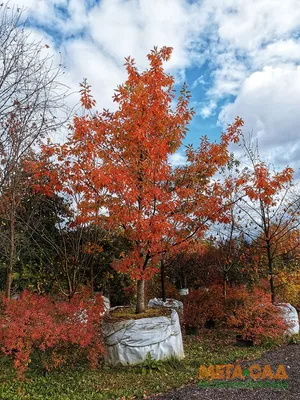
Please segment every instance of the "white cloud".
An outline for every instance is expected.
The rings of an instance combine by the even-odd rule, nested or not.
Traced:
[[[233,0],[203,0],[201,9],[206,15],[206,23],[211,25],[209,32],[209,61],[213,70],[212,74],[213,82],[207,93],[208,99],[208,105],[212,99],[217,102],[229,95],[237,96],[243,83],[253,72],[261,70],[266,66],[284,66],[288,64],[295,64],[300,62],[300,41],[296,38],[300,28],[300,8],[298,0],[251,0],[247,1]]]
[[[23,0],[23,4],[27,9],[25,14],[29,16],[31,21],[47,30],[53,30],[60,45],[57,51],[61,50],[64,56],[68,71],[68,82],[75,90],[82,78],[86,77],[93,87],[93,92],[100,106],[110,107],[113,90],[124,80],[124,57],[131,55],[136,61],[139,68],[144,68],[148,66],[147,53],[155,46],[160,47],[166,45],[174,48],[171,60],[166,65],[166,69],[174,75],[177,82],[182,83],[185,79],[185,69],[193,64],[202,62],[204,58],[197,52],[197,39],[202,28],[196,15],[199,7],[191,5],[185,0],[127,0],[102,0],[98,3],[79,0]]]
[[[191,88],[194,89],[199,86],[204,86],[206,83],[204,79],[203,75],[202,75],[198,77],[193,83]]]
[[[179,151],[173,154],[169,157],[169,161],[173,167],[184,165],[186,162],[187,161],[185,155],[182,155]]]
[[[112,98],[114,89],[125,79],[126,75],[124,68],[119,67],[110,57],[106,57],[103,53],[99,51],[95,43],[80,39],[76,39],[68,42],[64,52],[67,69],[66,83],[71,87],[74,87],[77,91],[79,87],[79,82],[82,82],[84,78],[87,78],[92,87],[92,93],[97,101],[97,106],[100,111],[103,108],[113,108],[113,103]]]
[[[212,100],[207,104],[200,108],[199,113],[202,117],[204,119],[205,119],[215,114],[215,110],[217,106],[217,103],[213,100]]]
[[[181,70],[192,64],[193,60],[193,38],[198,36],[197,32],[202,28],[195,23],[191,23],[191,8],[186,1],[176,0],[152,0],[151,2],[147,0],[132,1],[116,0],[102,0],[99,7],[95,8],[89,15],[89,30],[91,37],[101,48],[105,53],[113,58],[118,64],[122,65],[124,61],[124,56],[132,55],[136,60],[138,65],[144,68],[148,65],[146,54],[155,46],[161,47],[165,45],[173,47],[173,52],[171,60],[166,66],[168,70]]]
[[[300,66],[286,66],[285,68],[281,67],[264,67],[262,71],[255,72],[248,77],[244,82],[238,95],[234,102],[225,106],[219,116],[220,122],[224,125],[231,122],[237,114],[245,120],[244,133],[253,131],[253,139],[257,138],[261,153],[270,160],[281,166],[288,164],[295,166],[299,166],[300,154],[300,116],[299,108],[300,88]]]
[[[200,83],[206,91],[206,98],[197,102],[197,110],[204,119],[215,114],[222,100],[233,101],[226,105],[218,120],[223,123],[231,122],[238,112],[245,120],[247,129],[253,129],[255,135],[260,138],[260,144],[278,162],[296,160],[299,154],[298,143],[298,126],[299,71],[297,67],[300,62],[300,0],[196,0],[103,0],[98,2],[91,0],[10,0],[28,7],[26,13],[39,27],[43,26],[59,35],[57,51],[62,50],[67,68],[66,82],[74,89],[78,90],[78,84],[85,76],[91,84],[99,107],[112,107],[111,97],[116,86],[124,80],[124,56],[132,55],[140,68],[147,67],[146,55],[154,45],[161,46],[166,45],[174,47],[172,59],[166,66],[179,83],[185,79],[187,67],[208,65],[211,81],[206,78],[205,86],[201,77],[193,83],[194,92]]]
[[[279,40],[273,43],[268,44],[263,50],[259,52],[254,59],[254,65],[260,67],[266,64],[274,66],[278,66],[278,64],[296,63],[300,63],[300,41],[293,39],[287,39],[285,40]]]

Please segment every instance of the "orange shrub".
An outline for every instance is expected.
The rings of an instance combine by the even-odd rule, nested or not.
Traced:
[[[87,291],[81,294],[76,294],[70,302],[62,301],[57,303],[49,296],[40,296],[24,290],[19,299],[7,301],[4,297],[4,309],[0,318],[0,341],[2,350],[4,354],[13,358],[14,366],[17,370],[18,376],[22,377],[30,362],[30,358],[34,350],[50,354],[45,367],[49,369],[65,362],[69,353],[74,349],[80,352],[80,356],[86,356],[91,367],[95,367],[99,357],[103,352],[100,324],[101,316],[104,309],[101,295],[91,299]]]
[[[227,322],[228,326],[239,330],[244,340],[253,340],[254,344],[260,344],[267,339],[276,339],[282,337],[284,333],[289,327],[282,317],[282,311],[271,302],[271,296],[260,289],[254,287],[253,291],[247,291],[241,288],[241,292],[235,291],[237,292],[232,291],[229,296],[228,300],[233,299],[237,300],[228,313]]]
[[[184,304],[184,321],[186,326],[197,327],[203,327],[206,321],[211,320],[218,322],[224,322],[230,328],[237,329],[244,340],[253,340],[254,344],[259,344],[268,339],[276,339],[284,335],[284,333],[289,327],[282,317],[282,311],[271,302],[271,296],[261,289],[257,288],[250,290],[243,286],[228,287],[226,299],[224,297],[222,285],[214,285],[209,288],[201,288],[190,293],[187,297]]]
[[[201,288],[197,290],[192,291],[186,298],[184,302],[184,322],[186,326],[195,327],[199,328],[203,327],[206,321],[211,320],[216,321],[220,321],[224,320],[225,316],[224,300],[223,289],[221,285],[214,285],[208,288]]]

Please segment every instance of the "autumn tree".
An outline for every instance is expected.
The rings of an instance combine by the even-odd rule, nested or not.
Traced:
[[[71,190],[80,193],[78,207],[78,221],[87,221],[96,223],[100,212],[107,213],[107,229],[121,230],[131,244],[130,251],[114,262],[114,267],[120,272],[128,274],[137,283],[137,313],[144,312],[144,289],[145,281],[151,279],[158,270],[163,255],[171,250],[181,249],[195,238],[202,237],[210,221],[227,219],[228,204],[224,205],[223,194],[225,189],[221,183],[213,178],[219,167],[226,164],[229,158],[228,145],[231,141],[237,141],[243,121],[238,118],[222,135],[219,143],[210,143],[205,136],[197,150],[191,146],[186,150],[187,162],[184,166],[173,168],[170,162],[170,157],[181,145],[194,111],[189,108],[190,95],[185,85],[176,100],[174,90],[174,78],[164,71],[163,64],[170,59],[172,49],[164,46],[161,50],[156,48],[147,56],[151,67],[143,72],[139,72],[132,57],[128,57],[125,64],[128,76],[126,82],[118,87],[113,98],[118,108],[114,113],[106,110],[100,113],[94,110],[95,102],[90,93],[90,88],[85,81],[82,86],[82,102],[85,112],[80,116],[75,117],[68,141],[63,145],[47,145],[43,151],[51,160],[53,174],[48,174],[57,190]],[[47,171],[46,161],[42,170]]]
[[[294,189],[293,176],[293,170],[288,167],[279,172],[274,171],[271,166],[261,160],[257,147],[254,147],[243,138],[243,143],[247,158],[250,165],[243,170],[243,174],[240,179],[243,181],[243,189],[245,196],[242,197],[237,204],[238,210],[238,225],[240,230],[251,243],[251,256],[252,264],[260,276],[264,275],[270,281],[270,289],[272,297],[272,301],[275,302],[276,296],[276,279],[282,271],[286,270],[288,266],[288,254],[299,250],[298,232],[300,223],[300,205],[298,200],[293,194]]]

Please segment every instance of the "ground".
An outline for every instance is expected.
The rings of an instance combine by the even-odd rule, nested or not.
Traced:
[[[296,400],[300,400],[300,345],[294,345],[287,346],[265,353],[261,359],[257,362],[261,365],[269,364],[274,370],[280,364],[285,366],[289,376],[287,381],[288,389],[216,389],[208,388],[199,390],[196,384],[189,385],[181,389],[173,391],[163,396],[156,396],[152,399],[159,400],[183,400],[187,399],[200,400],[229,400],[238,398],[240,400]],[[249,364],[249,362],[242,363],[246,368]]]
[[[200,364],[224,364],[258,359],[268,350],[263,347],[240,348],[235,345],[235,335],[223,331],[205,330],[196,337],[190,336],[184,337],[184,342],[186,357],[180,362],[173,360],[163,364],[161,369],[155,362],[147,369],[140,368],[110,367],[102,364],[99,369],[90,371],[85,363],[72,368],[68,366],[62,367],[44,376],[43,372],[34,358],[23,382],[15,379],[15,375],[10,360],[4,357],[0,357],[0,400],[20,400],[24,399],[33,400],[107,400],[111,399],[126,400],[149,398],[156,394],[155,400],[163,399],[167,400],[176,399],[229,399],[234,397],[236,392],[228,389],[223,391],[213,390],[203,390],[199,392],[196,386],[199,368]],[[290,366],[289,390],[284,392],[277,392],[275,397],[273,391],[261,390],[257,396],[256,391],[249,391],[239,390],[239,400],[256,398],[267,399],[294,399],[300,399],[299,389],[300,385],[299,373],[300,369],[300,345],[290,345],[285,347],[274,349],[262,357],[275,363],[281,362]]]

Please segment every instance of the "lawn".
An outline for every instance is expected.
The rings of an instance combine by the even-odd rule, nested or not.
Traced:
[[[153,369],[159,366],[154,363],[151,369],[146,371],[140,367],[122,368],[110,367],[103,364],[98,370],[89,370],[87,365],[79,365],[74,368],[62,367],[43,376],[41,369],[33,364],[27,373],[25,381],[19,381],[15,379],[15,374],[10,360],[4,357],[0,358],[1,375],[0,380],[0,400],[15,400],[26,399],[35,400],[39,399],[48,400],[71,400],[134,399],[145,398],[151,394],[165,392],[173,388],[181,386],[190,382],[196,381],[200,364],[224,364],[240,360],[258,358],[266,349],[262,347],[238,348],[234,342],[234,335],[226,334],[222,331],[206,330],[198,336],[184,336],[185,359],[179,362],[172,360],[164,362],[160,371]]]

